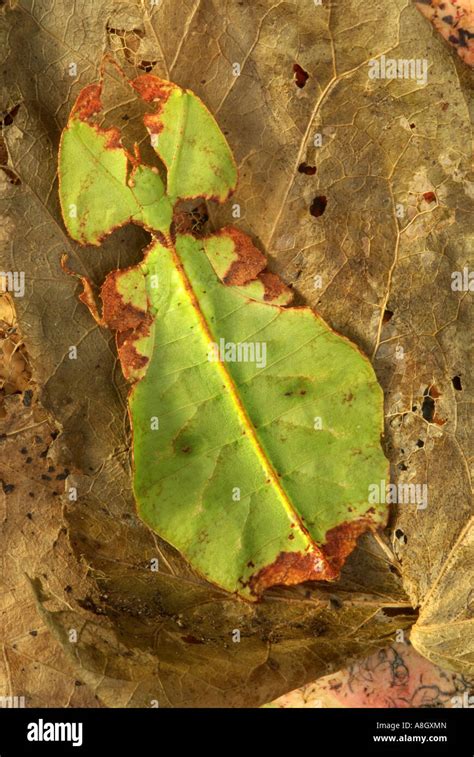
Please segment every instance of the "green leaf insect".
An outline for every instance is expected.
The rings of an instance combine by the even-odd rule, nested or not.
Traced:
[[[129,82],[133,93],[145,108],[143,119],[161,168],[143,163],[136,145],[132,154],[123,146],[120,129],[100,126],[102,84],[93,84],[81,91],[62,136],[59,161],[61,207],[68,233],[81,244],[97,245],[116,228],[132,222],[150,231],[151,241],[139,265],[110,273],[101,289],[103,312],[96,320],[114,330],[122,371],[132,386],[127,399],[133,435],[133,488],[139,515],[146,525],[179,550],[198,573],[221,588],[253,601],[269,586],[297,584],[306,580],[335,580],[361,533],[382,526],[386,520],[386,505],[369,503],[369,486],[387,478],[387,463],[379,443],[383,424],[383,395],[369,360],[347,339],[335,332],[310,307],[290,307],[292,293],[277,276],[266,270],[266,257],[242,231],[228,226],[204,238],[181,232],[175,222],[178,202],[195,198],[224,202],[236,186],[237,172],[231,150],[211,114],[196,94],[147,73]],[[94,313],[92,289],[86,279],[82,299]]]

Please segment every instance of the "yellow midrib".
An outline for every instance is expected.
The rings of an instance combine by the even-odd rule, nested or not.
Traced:
[[[295,521],[306,538],[309,544],[314,545],[314,542],[279,480],[278,474],[273,467],[260,443],[253,425],[241,400],[236,386],[231,376],[220,359],[216,359],[215,364],[229,392],[237,414],[254,448],[255,453],[266,475],[272,482],[288,515]],[[170,242],[170,249],[176,269],[185,290],[195,310],[203,332],[210,343],[215,343],[216,338],[211,329],[203,313],[193,288],[174,246]]]

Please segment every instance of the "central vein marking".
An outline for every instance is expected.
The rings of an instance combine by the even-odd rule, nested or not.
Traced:
[[[304,534],[311,545],[315,546],[310,534],[302,522],[300,516],[295,510],[291,501],[281,484],[277,473],[268,459],[264,450],[261,445],[253,425],[241,400],[234,382],[224,363],[219,359],[214,364],[219,371],[223,381],[235,405],[240,421],[251,441],[258,459],[267,477],[271,480],[279,495],[283,505],[289,516],[296,521],[300,529]],[[170,245],[170,249],[177,272],[196,312],[202,329],[209,342],[215,342],[216,337],[212,332],[205,318],[193,288],[174,246]]]

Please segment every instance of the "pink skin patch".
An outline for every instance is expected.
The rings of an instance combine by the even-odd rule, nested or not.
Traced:
[[[435,28],[449,43],[455,47],[462,60],[469,66],[474,66],[474,0],[416,0],[417,7],[424,16],[429,19]]]
[[[424,658],[407,642],[394,644],[373,654],[367,658],[335,674],[327,676],[279,698],[271,704],[276,707],[317,708],[339,707],[346,708],[447,708],[467,706],[466,702],[474,704],[474,680],[453,672],[444,671]]]

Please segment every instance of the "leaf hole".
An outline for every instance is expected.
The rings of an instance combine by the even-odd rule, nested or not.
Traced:
[[[396,617],[400,615],[417,616],[418,614],[417,609],[406,607],[402,609],[398,607],[383,607],[382,610],[384,616],[389,617]],[[396,570],[391,572],[397,572]]]
[[[393,316],[394,312],[389,309],[385,309],[383,316],[382,322],[385,324],[389,322]]]
[[[9,126],[13,123],[14,119],[18,112],[20,107],[20,102],[11,109],[4,114],[0,119],[0,126],[3,128]]]
[[[302,162],[298,167],[298,171],[303,174],[308,175],[314,175],[316,172],[316,166],[309,165],[308,163],[304,162]]]
[[[293,68],[294,77],[294,81],[296,85],[300,89],[304,87],[309,77],[309,75],[298,63],[294,63]]]
[[[143,60],[139,62],[138,61],[137,67],[142,70],[148,73],[154,68],[158,61],[157,60],[151,61],[147,61]]]
[[[327,198],[324,196],[316,196],[313,200],[310,207],[310,214],[314,217],[320,217],[325,211],[327,204]]]
[[[439,391],[434,384],[429,386],[424,390],[423,397],[424,397],[421,409],[423,418],[429,422],[433,422],[435,410],[435,400],[441,396]]]
[[[458,374],[452,378],[452,383],[454,388],[458,391],[462,391],[462,385],[461,378]]]

